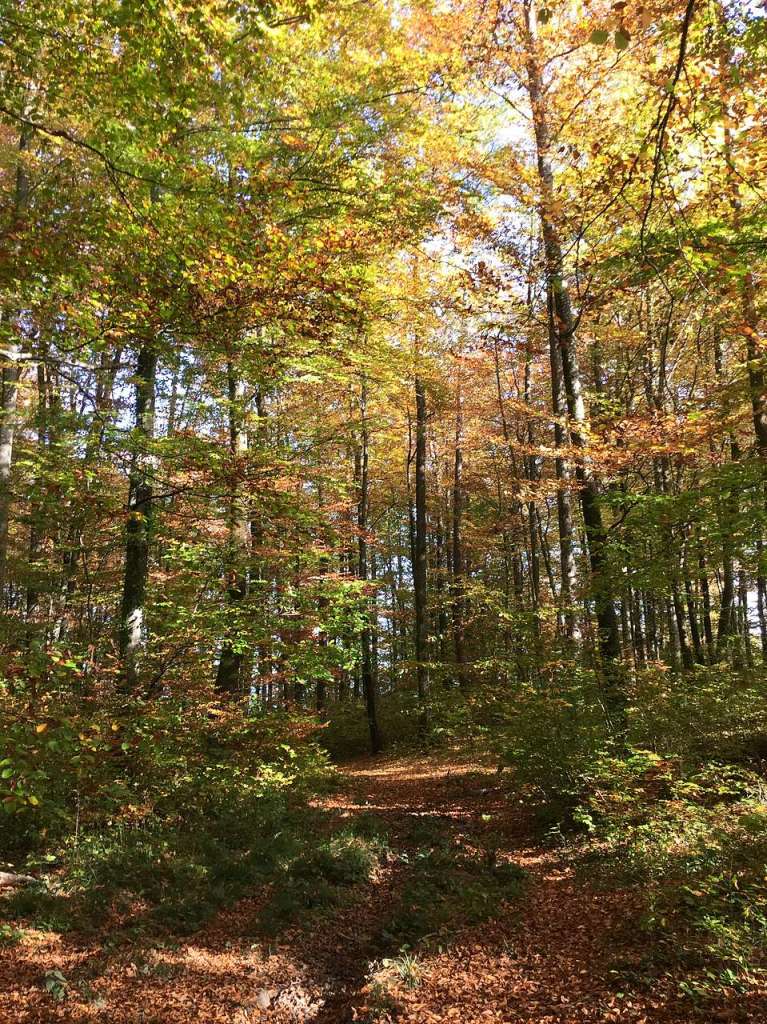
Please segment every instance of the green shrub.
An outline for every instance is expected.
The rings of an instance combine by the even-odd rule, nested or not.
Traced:
[[[193,927],[223,904],[232,901],[302,849],[300,836],[313,814],[306,806],[307,796],[328,785],[333,777],[325,755],[307,738],[305,724],[276,714],[267,719],[247,714],[241,709],[164,699],[131,706],[130,713],[115,706],[99,708],[84,699],[77,708],[60,701],[55,713],[41,713],[32,719],[19,708],[0,725],[3,759],[0,787],[5,827],[0,832],[1,854],[38,869],[55,868],[52,891],[24,890],[0,901],[0,912],[59,930],[103,921],[115,900],[127,894],[144,903],[147,925],[162,924],[184,929]]]
[[[737,979],[763,963],[767,937],[767,789],[761,776],[745,767],[718,762],[687,770],[679,758],[665,758],[639,750],[626,760],[606,759],[592,775],[590,790],[578,811],[608,863],[611,873],[631,877],[645,895],[645,926],[654,930],[673,953],[704,969],[708,985],[732,986]]]
[[[714,756],[722,760],[756,764],[767,759],[767,678],[761,673],[735,672],[722,664],[710,667],[700,666],[689,672],[674,675],[658,666],[639,673],[634,688],[630,718],[632,739],[635,744],[669,754],[678,754],[695,762],[705,761]]]

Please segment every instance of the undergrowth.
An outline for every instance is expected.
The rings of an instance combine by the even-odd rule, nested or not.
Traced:
[[[619,740],[611,733],[596,680],[588,671],[553,676],[548,687],[522,688],[510,704],[507,725],[500,731],[497,747],[500,761],[510,774],[510,789],[524,794],[543,838],[564,846],[571,857],[609,885],[630,885],[643,895],[641,925],[652,937],[655,950],[675,967],[683,993],[702,999],[717,991],[739,989],[764,968],[767,943],[767,795],[763,756],[767,726],[765,681],[716,666],[673,677],[657,667],[638,674],[627,710],[628,736]]]

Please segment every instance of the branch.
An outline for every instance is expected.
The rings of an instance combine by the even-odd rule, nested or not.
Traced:
[[[649,198],[643,214],[640,233],[640,249],[644,253],[644,242],[647,223],[653,205],[660,172],[661,162],[666,133],[670,117],[677,103],[676,88],[682,73],[686,56],[688,35],[694,14],[695,0],[687,0],[681,31],[679,50],[674,74],[668,90],[669,94],[664,113],[659,113],[658,122],[659,126],[655,152],[652,178]]]

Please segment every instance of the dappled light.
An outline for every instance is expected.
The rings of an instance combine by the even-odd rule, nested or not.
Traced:
[[[0,0],[0,1024],[767,1024],[767,0],[259,0]]]

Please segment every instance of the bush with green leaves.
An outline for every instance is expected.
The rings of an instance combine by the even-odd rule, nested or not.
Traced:
[[[190,928],[302,850],[300,837],[312,812],[307,806],[308,797],[332,783],[333,773],[323,752],[312,742],[310,721],[278,714],[262,716],[208,701],[162,698],[125,707],[116,701],[83,699],[77,705],[62,699],[30,715],[24,705],[11,702],[0,730],[2,753],[0,859],[49,879],[50,890],[29,889],[7,895],[2,901],[4,916],[51,924],[58,930],[99,920],[126,899],[144,907],[147,926],[162,922]]]
[[[763,672],[734,671],[724,663],[711,666],[698,666],[684,673],[672,673],[663,667],[655,666],[638,673],[632,695],[630,714],[631,737],[635,744],[661,752],[678,754],[694,761],[706,760],[714,754],[722,760],[757,763],[767,759],[767,680]]]
[[[761,775],[743,766],[714,762],[687,769],[679,758],[660,756],[649,751],[633,751],[627,759],[607,758],[594,767],[589,790],[576,814],[593,839],[595,848],[613,873],[638,883],[645,898],[645,923],[675,956],[682,955],[692,967],[700,966],[704,980],[697,986],[730,985],[756,967],[765,967],[764,954],[767,943],[767,786]]]
[[[620,745],[611,735],[595,676],[573,668],[554,673],[534,687],[519,684],[505,705],[506,716],[497,738],[499,761],[513,774],[512,791],[522,788],[535,808],[538,823],[571,845],[573,853],[603,862],[605,879],[637,883],[645,897],[644,925],[655,930],[659,944],[688,961],[690,990],[732,985],[758,965],[765,966],[763,952],[767,943],[767,785],[763,777],[767,754],[767,682],[756,673],[736,672],[724,664],[674,674],[659,665],[645,669],[627,687],[627,735]]]
[[[547,679],[535,684],[519,683],[503,706],[503,719],[496,733],[494,745],[501,766],[509,771],[515,788],[520,789],[538,809],[542,824],[551,827],[572,824],[572,812],[581,794],[594,761],[609,752],[614,744],[598,685],[593,673],[570,666],[568,670],[554,670]]]
[[[243,808],[278,791],[312,790],[331,775],[326,756],[308,738],[310,723],[274,713],[267,715],[246,714],[241,707],[223,708],[215,704],[166,698],[123,706],[115,701],[50,702],[31,715],[25,705],[8,706],[0,730],[0,801],[8,826],[2,832],[2,854],[49,844],[52,840],[103,828],[104,823],[138,824],[150,819],[172,822],[182,819],[190,827],[215,815],[229,817],[233,828]]]

